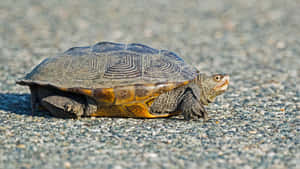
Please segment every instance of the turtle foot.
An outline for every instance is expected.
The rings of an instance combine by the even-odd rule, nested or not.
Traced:
[[[67,118],[80,118],[84,113],[85,104],[84,103],[84,99],[78,98],[74,98],[66,96],[52,95],[53,96],[48,96],[42,99],[41,98],[41,103],[53,116]]]

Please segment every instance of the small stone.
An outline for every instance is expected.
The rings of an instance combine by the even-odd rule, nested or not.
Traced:
[[[71,163],[69,162],[65,162],[64,164],[65,168],[71,168]]]
[[[119,165],[117,165],[112,168],[114,169],[123,169],[123,167]]]
[[[45,158],[45,154],[44,153],[40,153],[40,158]]]
[[[155,153],[145,153],[144,157],[145,156],[147,158],[155,158],[159,156]]]
[[[251,134],[256,134],[258,132],[254,130],[253,130],[248,132]]]
[[[285,46],[286,46],[284,42],[281,41],[277,42],[276,47],[276,48],[281,49],[285,48]]]
[[[15,147],[22,149],[26,148],[27,147],[23,144],[19,144]]]

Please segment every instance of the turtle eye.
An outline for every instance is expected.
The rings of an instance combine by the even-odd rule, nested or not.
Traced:
[[[214,78],[215,81],[219,82],[221,79],[221,75],[216,75]]]

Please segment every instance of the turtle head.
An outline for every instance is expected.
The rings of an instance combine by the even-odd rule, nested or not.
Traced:
[[[218,95],[220,95],[226,91],[228,87],[230,78],[229,79],[229,75],[225,74],[216,74],[208,76],[209,75],[203,74],[199,74],[197,83],[200,87],[201,93],[201,101],[203,104],[207,104],[213,102]]]

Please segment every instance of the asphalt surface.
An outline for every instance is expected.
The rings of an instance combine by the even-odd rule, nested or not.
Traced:
[[[300,120],[300,5],[299,0],[229,1],[176,1],[172,0],[88,1],[59,0],[45,1],[32,0],[24,1],[2,0],[0,4],[0,168],[6,169],[25,168],[108,168],[116,169],[125,168],[300,168],[300,148],[299,144]],[[125,43],[140,42],[159,49],[168,49],[177,53],[189,63],[206,73],[222,72],[231,74],[230,90],[208,107],[210,120],[204,124],[202,120],[196,121],[185,121],[180,117],[168,119],[155,119],[85,118],[78,120],[53,118],[43,111],[31,117],[29,89],[15,85],[15,80],[23,76],[44,58],[55,55],[71,47],[90,45],[101,41],[109,41]]]

